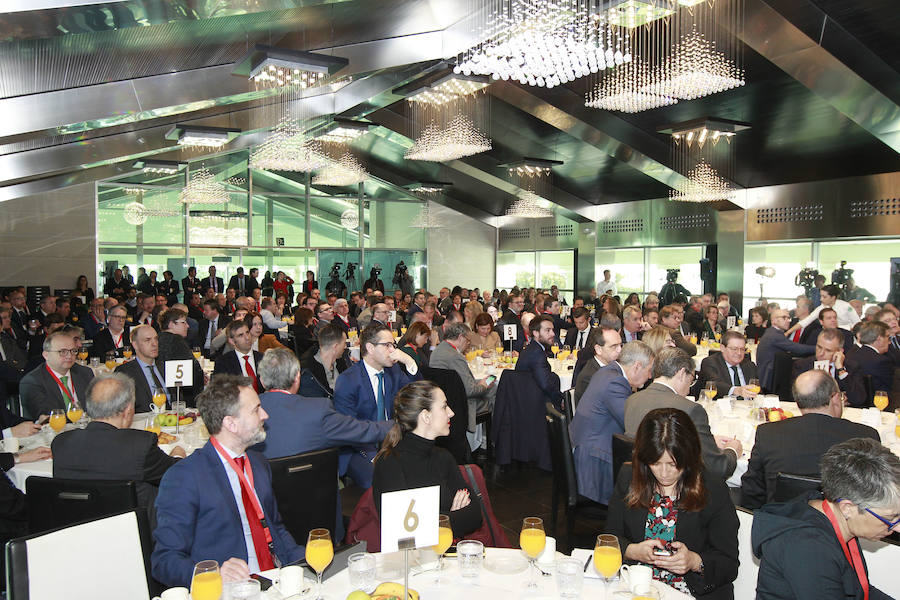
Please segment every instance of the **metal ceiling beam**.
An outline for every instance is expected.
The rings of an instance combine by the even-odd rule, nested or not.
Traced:
[[[800,29],[762,0],[747,0],[744,28],[737,35],[743,42],[830,104],[834,108],[895,151],[900,153],[900,106],[882,93],[818,42],[808,36]],[[823,32],[828,17],[823,14]],[[856,51],[868,51],[859,46]]]

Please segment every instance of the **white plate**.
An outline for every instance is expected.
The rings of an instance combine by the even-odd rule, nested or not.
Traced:
[[[483,563],[485,570],[500,575],[508,575],[517,574],[525,571],[529,566],[528,560],[523,555],[515,553],[505,553],[499,556],[490,556],[485,559]]]

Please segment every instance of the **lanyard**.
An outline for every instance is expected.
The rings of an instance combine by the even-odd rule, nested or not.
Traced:
[[[860,584],[864,593],[864,599],[868,600],[869,596],[869,584],[860,553],[858,541],[854,538],[854,544],[844,543],[836,517],[827,500],[822,500],[823,511],[828,519],[831,523],[844,554],[846,558],[855,571]]]
[[[75,401],[68,387],[64,385],[61,381],[48,365],[45,365],[45,367],[48,372],[64,393],[65,397],[67,401],[67,410],[71,406],[75,406]],[[71,378],[71,372],[69,376]]]
[[[219,454],[229,465],[233,469],[239,480],[241,486],[243,486],[247,489],[249,498],[265,534],[265,539],[276,567],[280,567],[280,562],[276,557],[273,539],[267,523],[265,515],[255,492],[253,472],[250,464],[249,455],[244,462],[244,470],[239,469],[235,461],[222,447],[215,437],[210,436],[210,441]],[[247,515],[248,520],[251,515]]]
[[[122,332],[122,333],[119,334],[118,339],[114,339],[114,344],[116,348],[118,348],[122,347],[122,341],[124,334],[124,328]]]

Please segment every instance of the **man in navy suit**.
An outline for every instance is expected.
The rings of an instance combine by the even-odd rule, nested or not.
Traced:
[[[241,320],[229,323],[225,330],[227,338],[235,349],[222,354],[215,362],[213,376],[220,374],[228,374],[248,377],[252,382],[254,390],[261,394],[264,390],[258,376],[258,366],[263,356],[262,353],[253,350],[252,345],[253,341],[246,323]]]
[[[338,412],[361,420],[374,421],[391,421],[393,414],[393,397],[407,383],[418,379],[418,368],[412,357],[397,348],[391,330],[383,324],[373,324],[363,330],[360,336],[360,350],[362,360],[340,374],[336,381],[333,401],[334,407]],[[377,446],[362,444],[344,452],[349,458],[342,457],[341,461],[348,460],[347,472],[356,483],[365,489],[372,486],[372,460],[377,452]]]
[[[529,328],[531,335],[531,342],[522,350],[516,362],[515,371],[530,371],[535,383],[555,405],[560,406],[562,399],[559,376],[552,372],[547,357],[547,353],[555,338],[552,316],[546,315],[541,315],[532,319],[529,324]]]
[[[212,288],[215,294],[224,293],[223,280],[222,278],[216,276],[216,266],[210,266],[208,270],[209,275],[201,280],[199,286],[201,293],[205,294],[208,289]]]
[[[282,523],[272,488],[271,471],[264,457],[248,448],[266,439],[263,423],[268,417],[248,378],[223,375],[213,379],[197,400],[200,413],[211,436],[209,443],[169,469],[162,480],[156,502],[157,526],[153,533],[155,544],[151,560],[153,577],[167,587],[178,586],[189,587],[194,566],[198,561],[210,559],[218,561],[223,582],[247,579],[249,575],[302,559],[306,550],[297,544]],[[266,528],[273,542],[267,545]]]
[[[785,337],[785,333],[788,329],[790,324],[790,317],[788,311],[783,309],[776,309],[770,315],[771,326],[766,331],[760,340],[756,356],[760,383],[763,390],[773,391],[774,366],[775,356],[778,351],[789,352],[797,356],[807,356],[815,353],[815,346],[796,343]]]
[[[225,328],[232,319],[220,313],[218,302],[214,299],[204,301],[203,306],[203,317],[199,322],[198,335],[204,355],[208,358],[214,353],[212,350],[212,340],[215,339],[219,332]]]
[[[868,374],[871,378],[873,392],[881,390],[889,392],[892,390],[894,366],[887,354],[890,344],[887,325],[878,321],[864,322],[858,332],[857,336],[862,346],[847,356],[846,362],[847,370],[855,376],[863,378]],[[863,386],[856,386],[855,393],[848,393],[848,401],[852,406],[861,407],[867,407],[872,406],[872,398],[866,396]]]

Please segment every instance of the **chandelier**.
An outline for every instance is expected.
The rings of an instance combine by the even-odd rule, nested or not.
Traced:
[[[189,149],[200,150],[218,150],[240,134],[241,129],[199,126],[193,126],[177,124],[165,134],[165,139],[175,140],[179,145]]]
[[[246,77],[258,87],[297,87],[303,89],[319,85],[325,82],[329,76],[337,72],[349,63],[348,59],[324,54],[280,48],[257,44],[239,61],[235,65],[231,74]]]
[[[478,30],[478,37],[484,41],[459,55],[454,72],[466,75],[473,74],[490,75],[493,79],[512,80],[525,85],[551,88],[605,69],[609,69],[630,61],[632,55],[626,50],[627,32],[622,33],[608,21],[606,13],[591,13],[590,3],[583,0],[500,0],[495,9]]]
[[[343,211],[340,218],[341,224],[342,227],[349,230],[356,230],[359,226],[359,212],[357,208],[350,208]]]
[[[737,190],[701,157],[699,163],[687,173],[687,182],[683,185],[681,190],[670,190],[670,200],[699,203],[726,200],[732,200]]]
[[[229,186],[240,186],[245,181],[241,178],[230,178],[223,181],[217,181],[214,175],[207,168],[203,167],[192,172],[189,180],[179,195],[180,201],[185,204],[226,204],[229,200]]]
[[[422,205],[420,210],[410,223],[409,228],[432,229],[445,227],[443,219],[439,218],[432,209],[433,204],[442,193],[452,184],[448,183],[430,182],[422,182],[405,186],[417,197],[422,200]]]
[[[658,131],[671,137],[671,150],[673,169],[686,175],[687,181],[678,189],[670,191],[669,200],[691,202],[709,202],[734,199],[737,187],[732,183],[734,171],[734,150],[732,141],[736,133],[748,129],[751,125],[741,122],[715,118],[702,118],[686,122],[663,126]]]
[[[505,212],[505,216],[524,218],[537,218],[552,217],[554,212],[543,205],[550,201],[530,191],[523,191],[517,198],[509,208]]]
[[[250,166],[257,169],[296,172],[310,172],[320,168],[327,164],[328,160],[320,144],[316,140],[307,138],[295,120],[285,116],[278,123],[263,143],[252,151],[250,157]]]
[[[655,85],[654,91],[663,96],[672,96],[685,100],[695,99],[745,85],[743,70],[739,68],[721,52],[717,51],[714,42],[707,40],[703,33],[699,32],[694,24],[690,33],[682,37],[679,44],[675,48],[669,60],[660,70],[663,76]]]
[[[351,153],[348,151],[335,160],[329,160],[313,178],[312,183],[317,185],[338,186],[346,186],[355,185],[363,182],[368,178],[368,174],[365,170]]]
[[[549,199],[552,192],[552,167],[564,164],[560,161],[530,158],[525,157],[519,161],[506,164],[507,172],[511,182],[519,188],[516,199],[505,212],[505,216],[525,218],[540,218],[553,216],[553,212],[549,207],[553,205]]]
[[[404,155],[406,159],[439,162],[450,161],[490,150],[492,146],[491,141],[475,127],[475,126],[465,115],[459,114],[452,118],[446,127],[442,128],[435,123],[429,124]]]
[[[123,218],[125,222],[131,225],[137,226],[145,224],[151,217],[168,217],[177,216],[181,213],[170,211],[154,209],[149,208],[141,202],[134,201],[127,204],[123,207]]]

